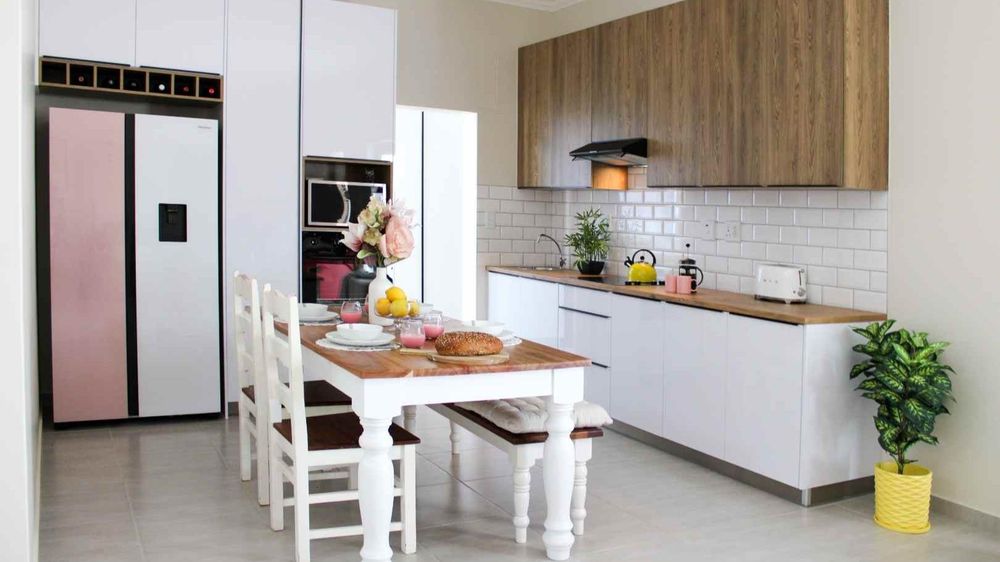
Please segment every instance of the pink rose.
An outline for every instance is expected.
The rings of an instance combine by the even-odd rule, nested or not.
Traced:
[[[350,224],[347,231],[344,233],[344,237],[342,243],[351,250],[356,253],[361,249],[363,241],[362,239],[365,232],[365,225],[358,223],[360,224]]]
[[[379,247],[383,256],[404,259],[410,256],[414,247],[414,240],[406,219],[399,216],[395,216],[388,221],[385,233],[380,242]]]

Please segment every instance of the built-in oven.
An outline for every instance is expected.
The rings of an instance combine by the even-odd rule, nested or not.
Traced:
[[[386,185],[377,183],[362,183],[316,179],[308,179],[306,185],[305,209],[306,227],[330,228],[345,227],[350,223],[356,223],[358,215],[367,205],[373,195],[385,202]]]

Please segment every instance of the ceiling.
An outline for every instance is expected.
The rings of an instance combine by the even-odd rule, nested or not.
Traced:
[[[491,1],[528,8],[551,12],[554,12],[566,7],[580,2],[583,0],[491,0]]]

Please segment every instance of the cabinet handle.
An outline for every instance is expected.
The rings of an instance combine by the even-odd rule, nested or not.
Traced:
[[[592,366],[596,366],[602,368],[607,369],[610,368],[606,365],[593,361],[592,362]]]

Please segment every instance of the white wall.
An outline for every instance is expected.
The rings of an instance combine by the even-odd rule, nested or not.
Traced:
[[[934,470],[934,495],[1000,517],[1000,351],[1000,307],[996,285],[1000,274],[1000,237],[988,233],[1000,208],[1000,67],[996,64],[1000,47],[1000,3],[995,0],[932,1],[892,0],[890,6],[890,147],[889,314],[907,328],[928,331],[933,338],[953,342],[944,359],[958,371],[954,380],[957,403],[950,407],[954,415],[938,419],[939,447],[918,446],[914,456]]]
[[[0,393],[0,438],[5,459],[0,465],[0,540],[4,560],[19,561],[37,559],[37,487],[38,439],[40,424],[38,405],[35,286],[34,193],[34,123],[35,7],[34,0],[6,0],[0,4],[0,75],[7,77],[0,85],[0,187],[0,273],[0,310],[4,311],[5,321],[0,326],[0,371],[3,375],[4,391]]]

